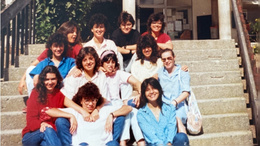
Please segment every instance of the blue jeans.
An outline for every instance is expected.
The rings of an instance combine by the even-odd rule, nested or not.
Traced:
[[[189,141],[188,136],[184,133],[177,133],[174,138],[173,141],[172,145],[173,143],[173,146],[189,146]]]
[[[128,100],[127,104],[132,107],[136,108],[136,104],[134,103],[133,99],[129,99],[131,100]]]
[[[57,135],[56,131],[52,128],[47,127],[45,131],[44,132],[40,132],[40,130],[38,130],[33,132],[29,132],[24,135],[22,139],[22,143],[24,146],[28,145],[31,146],[35,145],[36,146],[40,145],[45,146],[55,145],[56,146],[60,146],[62,145],[60,140]]]
[[[70,123],[68,119],[64,118],[58,118],[55,123],[57,130],[57,134],[61,141],[62,145],[71,145],[72,143],[72,135],[71,135],[69,130],[70,128]],[[108,142],[106,145],[111,146],[119,145],[119,141],[123,130],[125,120],[125,116],[118,116],[114,122],[113,127],[113,141]],[[86,144],[84,143],[83,143],[81,144]]]
[[[70,123],[68,119],[64,118],[57,118],[55,122],[55,123],[57,130],[57,134],[63,146],[64,145],[71,145],[72,143],[72,136],[69,129],[70,129]]]

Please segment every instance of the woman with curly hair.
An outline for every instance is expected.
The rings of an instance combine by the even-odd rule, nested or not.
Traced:
[[[173,45],[170,37],[165,33],[164,34],[164,29],[166,25],[166,23],[164,21],[164,16],[160,11],[159,13],[155,13],[150,15],[147,21],[147,32],[146,32],[141,35],[145,35],[148,34],[152,35],[155,39],[159,48],[162,49],[168,48],[173,49]]]
[[[76,119],[78,124],[78,128],[72,136],[72,145],[110,145],[112,146],[119,145],[117,141],[113,140],[113,136],[109,129],[111,115],[115,115],[117,114],[116,109],[117,111],[118,107],[112,106],[105,106],[100,109],[99,114],[99,119],[94,122],[88,122],[83,119],[78,112],[73,109],[69,108],[63,109],[51,109],[46,112],[51,116],[68,118],[69,120]],[[84,85],[80,87],[78,91],[72,100],[90,114],[99,106],[103,104],[105,100],[100,93],[98,88],[94,83],[90,82],[89,82]],[[59,127],[64,129],[68,129],[70,127]],[[62,120],[62,118],[58,118],[58,120]],[[69,134],[69,130],[67,130],[68,135]],[[130,113],[130,108],[129,111]]]
[[[158,69],[162,67],[163,65],[162,61],[159,58],[159,53],[157,48],[157,44],[154,38],[150,34],[146,34],[146,35],[140,37],[137,42],[137,59],[132,65],[131,70],[131,74],[141,82],[145,79],[151,77],[155,74],[157,73]]]
[[[32,91],[30,97],[27,102],[27,106],[28,110],[26,116],[26,120],[27,122],[25,127],[22,132],[23,139],[22,140],[23,145],[61,145],[61,142],[56,132],[55,119],[50,117],[45,113],[48,109],[55,108],[62,108],[65,106],[73,108],[80,113],[85,117],[87,113],[79,106],[64,96],[60,91],[62,83],[62,77],[58,70],[55,66],[46,66],[42,71],[39,76],[39,81],[36,86]],[[70,130],[73,131],[76,129],[77,125],[76,121],[71,121],[71,126]]]

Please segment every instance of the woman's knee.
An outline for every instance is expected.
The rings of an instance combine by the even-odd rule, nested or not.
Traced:
[[[68,119],[64,118],[57,118],[55,122],[56,127],[58,128],[59,127],[64,128],[64,126],[69,127],[70,125],[70,123]]]

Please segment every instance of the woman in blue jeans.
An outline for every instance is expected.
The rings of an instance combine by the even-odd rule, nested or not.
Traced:
[[[177,133],[176,110],[176,109],[173,105],[169,105],[165,103],[163,103],[162,98],[163,91],[158,81],[154,78],[145,79],[141,85],[141,95],[139,109],[137,116],[138,123],[142,131],[146,141],[147,145],[165,145],[184,146],[189,145],[189,141],[187,135],[183,133]]]

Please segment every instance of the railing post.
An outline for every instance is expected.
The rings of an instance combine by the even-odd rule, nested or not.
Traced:
[[[16,26],[16,48],[15,63],[15,67],[19,67],[19,41],[20,27],[20,13],[18,13],[17,15],[17,19],[16,23],[17,21]]]
[[[4,54],[5,50],[4,52],[5,48],[4,50],[5,44],[4,46],[5,42],[5,28],[3,28],[1,32],[1,58],[0,56],[1,60],[1,78],[3,78],[4,74]]]
[[[15,41],[16,37],[15,37],[16,23],[16,18],[13,18],[12,21],[12,40],[11,55],[11,65],[14,65],[14,61],[15,47]]]
[[[10,21],[7,26],[6,41],[6,50],[5,55],[6,55],[5,59],[6,59],[5,63],[4,76],[4,81],[8,81],[9,79],[9,61],[10,47]]]
[[[35,22],[36,16],[35,18],[36,12],[35,13],[36,9],[36,1],[35,0],[31,0],[33,1],[33,44],[35,44],[35,38],[36,34],[35,29]]]
[[[24,22],[25,24],[24,18],[25,20],[24,14],[25,16],[24,10],[25,10],[24,8],[20,14],[21,14],[21,54],[24,54]]]
[[[25,23],[25,55],[28,55],[28,19],[29,21],[28,15],[28,11],[29,5],[27,5],[25,9],[25,20],[26,18]]]

